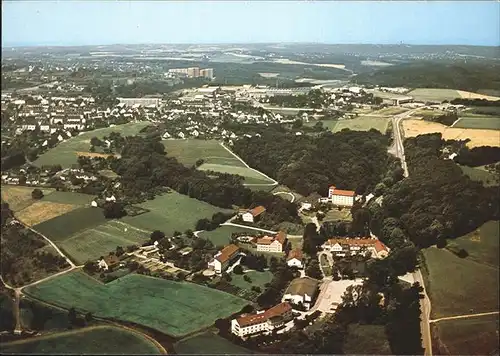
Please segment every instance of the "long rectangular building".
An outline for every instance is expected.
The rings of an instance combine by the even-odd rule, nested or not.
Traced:
[[[231,332],[236,335],[242,338],[251,335],[262,333],[268,333],[281,326],[292,318],[292,307],[288,302],[283,302],[265,311],[258,312],[254,314],[244,314],[239,317],[231,321]]]

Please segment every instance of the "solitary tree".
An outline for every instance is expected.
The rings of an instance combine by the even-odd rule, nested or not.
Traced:
[[[31,193],[33,199],[39,200],[39,199],[43,198],[44,194],[43,193],[40,189],[36,188],[32,191],[32,195]]]

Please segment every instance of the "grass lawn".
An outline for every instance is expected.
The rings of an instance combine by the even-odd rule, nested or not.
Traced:
[[[143,128],[151,124],[148,122],[140,122],[136,123],[129,123],[122,125],[117,125],[113,127],[98,129],[86,132],[60,143],[55,147],[42,154],[38,159],[34,161],[34,164],[40,167],[43,165],[51,165],[55,163],[61,164],[62,168],[68,168],[77,163],[77,152],[88,152],[90,148],[90,142],[91,138],[96,137],[101,138],[108,135],[112,132],[117,132],[124,136],[136,135]]]
[[[1,185],[1,199],[8,203],[11,210],[15,212],[19,211],[27,207],[37,201],[37,200],[32,199],[31,194],[35,188],[33,187],[18,186],[12,185]],[[51,188],[43,188],[41,189],[45,196],[47,196],[55,190]]]
[[[331,276],[332,274],[332,267],[331,267],[327,257],[325,256],[327,255],[322,254],[320,257],[320,262],[325,276]]]
[[[264,285],[271,282],[273,278],[273,274],[269,271],[260,272],[258,271],[250,271],[242,275],[238,275],[234,273],[231,274],[232,279],[231,284],[242,289],[250,291],[253,286],[258,286],[263,290],[265,289]],[[246,275],[252,279],[250,283],[244,280],[243,277]]]
[[[102,209],[89,207],[85,208],[80,208],[46,221],[34,226],[33,228],[49,238],[56,243],[63,241],[70,237],[72,235],[83,230],[94,227],[106,221],[106,219],[103,214]]]
[[[500,230],[499,221],[489,221],[474,231],[461,237],[448,241],[448,246],[452,247],[456,246],[456,247],[465,249],[469,254],[468,259],[472,259],[478,262],[498,268],[500,260],[499,259],[499,248]]]
[[[87,229],[72,235],[63,241],[58,243],[72,258],[78,264],[83,264],[88,260],[95,260],[102,256],[106,255],[110,252],[115,250],[117,246],[125,247],[130,245],[141,244],[149,238],[150,232],[138,229],[119,220],[109,220],[109,221],[89,229]]]
[[[441,321],[437,323],[437,333],[440,340],[447,350],[446,354],[457,355],[490,355],[498,353],[499,345],[498,337],[499,323],[499,315],[488,315],[463,319],[447,320]]]
[[[104,285],[99,283],[92,278],[79,271],[69,273],[27,288],[24,292],[47,302],[66,308],[74,307],[79,311],[92,312],[96,317],[111,318],[132,322],[152,328],[174,337],[181,337],[210,326],[216,319],[226,317],[241,310],[248,302],[230,294],[206,287],[191,283],[177,282],[133,274],[128,275]]]
[[[332,221],[343,220],[352,221],[352,216],[349,208],[342,208],[342,211],[337,208],[333,208],[328,211],[327,211],[325,216],[323,220],[320,222],[328,221]]]
[[[167,235],[172,235],[176,230],[182,232],[188,229],[194,229],[197,221],[203,218],[211,219],[212,215],[218,212],[230,213],[233,210],[222,209],[196,199],[172,191],[138,205],[151,211],[149,212],[135,216],[127,216],[121,219],[121,221],[139,229],[148,231],[161,230]]]
[[[210,240],[214,245],[219,246],[223,246],[229,244],[232,233],[239,232],[244,232],[250,234],[248,235],[253,235],[257,233],[257,231],[249,229],[242,228],[234,226],[220,226],[214,230],[210,231],[203,231],[199,236]]]
[[[490,172],[480,168],[476,167],[472,167],[459,165],[465,175],[469,176],[471,180],[483,182],[484,186],[492,186],[499,185],[500,181],[500,177]]]
[[[55,203],[48,201],[37,201],[32,204],[18,212],[14,215],[22,222],[29,226],[34,226],[54,218],[65,214],[69,212],[78,208],[78,206],[70,204]]]
[[[212,171],[238,175],[245,177],[245,183],[250,184],[260,184],[273,183],[259,172],[253,170],[246,167],[238,166],[227,165],[221,164],[205,163],[198,167],[199,170],[209,171],[208,170]]]
[[[351,324],[349,327],[344,344],[344,351],[346,355],[391,355],[392,353],[390,347],[389,342],[385,333],[385,327],[382,325],[369,325]]]
[[[415,100],[428,101],[437,101],[441,102],[445,100],[451,100],[457,98],[461,98],[461,96],[457,90],[451,89],[446,89],[424,88],[417,88],[407,93],[408,96],[412,96]]]
[[[423,250],[426,268],[425,275],[427,288],[432,305],[431,318],[435,319],[443,317],[474,313],[489,312],[498,310],[498,286],[499,280],[498,269],[476,262],[470,258],[461,259],[445,249],[432,247]]]
[[[212,163],[217,163],[211,160],[222,159],[230,159],[230,163],[234,159],[235,162],[230,164],[236,166],[244,166],[240,161],[236,159],[232,154],[222,147],[218,141],[214,140],[206,140],[189,139],[185,140],[166,140],[162,141],[168,156],[173,156],[181,163],[188,166],[194,165],[198,159],[203,159]]]
[[[65,355],[72,354],[161,354],[160,350],[150,341],[131,331],[109,326],[96,326],[64,332],[7,343],[2,345],[2,353],[7,354],[61,354]]]
[[[251,354],[252,352],[240,346],[236,345],[225,339],[211,332],[207,332],[184,339],[174,344],[175,353],[179,354],[195,354],[199,355],[222,354],[230,355],[239,354]]]
[[[381,133],[385,133],[388,127],[389,118],[383,117],[365,116],[361,116],[353,119],[347,119],[339,120],[333,131],[338,132],[346,128],[357,131],[367,131],[373,128],[381,132]]]
[[[477,116],[463,116],[465,117],[460,117],[460,119],[453,127],[459,128],[486,129],[500,130],[500,117],[484,116],[481,117]]]

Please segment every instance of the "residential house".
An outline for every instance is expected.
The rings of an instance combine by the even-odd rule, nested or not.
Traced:
[[[288,302],[283,302],[267,310],[258,312],[254,314],[244,314],[237,318],[231,320],[231,332],[240,338],[244,338],[248,336],[263,333],[269,333],[285,324],[285,323],[293,318],[292,311],[292,307]]]
[[[303,277],[301,278],[297,278],[291,281],[282,298],[282,302],[289,302],[296,305],[303,305],[306,310],[309,310],[313,305],[319,289],[319,281],[315,279],[308,277]]]
[[[108,255],[98,261],[98,267],[103,270],[106,271],[115,266],[118,264],[119,264],[119,259],[116,255],[112,254],[114,255]]]
[[[390,251],[389,248],[376,238],[331,238],[322,245],[323,250],[329,251],[336,257],[352,256],[362,254],[369,252],[373,258],[381,259],[386,257]]]
[[[346,206],[350,207],[354,205],[355,195],[356,195],[354,191],[346,190],[342,190],[338,189],[334,186],[330,186],[329,188],[328,197],[333,204],[335,205],[342,206]]]
[[[225,271],[229,266],[231,262],[235,260],[236,257],[242,255],[238,246],[233,244],[231,244],[226,246],[214,256],[214,257],[208,264],[208,268],[214,271],[219,274]]]
[[[256,221],[260,216],[260,215],[266,211],[265,207],[261,206],[258,206],[252,209],[240,211],[240,215],[243,221],[252,223]]]
[[[303,267],[303,254],[300,248],[297,248],[290,251],[287,257],[287,265],[290,267],[297,267],[300,269],[304,268]]]
[[[266,236],[257,239],[256,243],[257,251],[273,252],[277,252],[279,253],[283,252],[286,245],[287,237],[286,232],[280,231],[274,236]]]

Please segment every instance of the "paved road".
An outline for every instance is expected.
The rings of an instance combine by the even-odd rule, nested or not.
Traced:
[[[445,320],[461,319],[465,318],[469,318],[482,316],[499,314],[499,311],[495,311],[493,312],[478,313],[474,314],[462,315],[448,317],[438,318],[440,319],[429,320],[430,323],[433,323]]]
[[[424,298],[420,300],[421,318],[421,322],[422,346],[425,350],[425,355],[432,356],[432,341],[430,327],[430,319],[431,303],[426,291],[425,284],[420,270],[417,270],[413,275],[414,281],[419,283],[423,289],[423,293]],[[404,172],[404,176],[408,177],[409,174],[405,158],[403,140],[404,138],[401,123],[405,118],[407,118],[417,110],[413,109],[392,117],[392,122],[394,135],[393,144],[387,151],[400,159]]]
[[[273,195],[283,194],[291,196],[291,202],[293,203],[295,199],[295,198],[294,194],[290,193],[291,192],[280,191],[278,192],[273,193]]]
[[[220,145],[232,155],[241,162],[245,165],[245,167],[261,175],[271,181],[273,182],[271,183],[266,183],[246,184],[242,184],[245,186],[275,186],[279,184],[277,181],[263,173],[251,167],[242,159],[228,148],[221,142],[220,141]]]
[[[233,223],[226,222],[220,225],[225,226],[232,226],[244,228],[253,230],[260,231],[272,234],[276,234],[278,232],[269,230],[258,228],[252,227],[244,225],[237,224]]]

